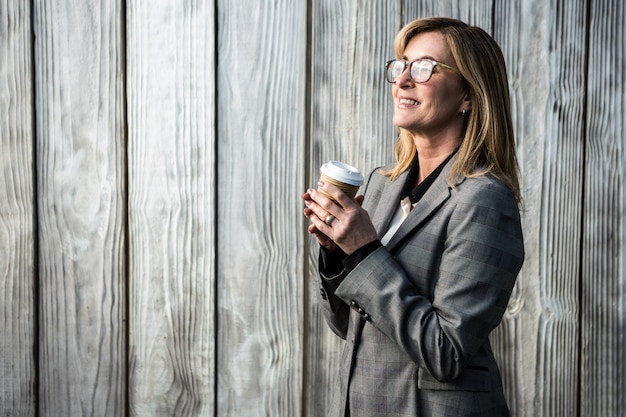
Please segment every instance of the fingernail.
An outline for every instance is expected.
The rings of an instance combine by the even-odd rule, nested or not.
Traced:
[[[318,187],[322,187],[326,184],[322,181],[319,181],[318,183]]]

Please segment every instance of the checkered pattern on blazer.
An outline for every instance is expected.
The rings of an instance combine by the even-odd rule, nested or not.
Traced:
[[[320,273],[321,301],[328,323],[335,333],[346,340],[341,357],[340,373],[329,416],[343,416],[347,407],[353,417],[382,416],[509,416],[498,367],[487,335],[501,322],[524,257],[524,251],[518,206],[512,193],[498,180],[490,176],[461,179],[453,189],[446,181],[454,157],[447,165],[386,246],[377,249],[347,275],[345,271],[332,277]],[[376,171],[370,177],[365,193],[364,206],[382,238],[399,203],[401,189],[407,172],[393,182]]]

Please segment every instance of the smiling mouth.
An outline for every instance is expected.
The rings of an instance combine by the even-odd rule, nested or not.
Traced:
[[[403,98],[399,100],[399,104],[403,104],[408,105],[415,106],[419,104],[419,102],[415,100],[404,98]]]

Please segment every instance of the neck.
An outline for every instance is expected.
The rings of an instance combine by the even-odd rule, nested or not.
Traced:
[[[417,136],[414,138],[418,157],[419,167],[418,184],[421,182],[441,164],[460,144],[461,140],[459,139],[443,139],[433,140],[426,138]]]

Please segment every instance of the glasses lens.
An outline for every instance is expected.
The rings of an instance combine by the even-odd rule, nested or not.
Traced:
[[[386,74],[388,82],[393,83],[403,72],[406,66],[406,62],[399,60],[393,60],[388,62],[387,67],[387,72]]]
[[[434,63],[428,60],[424,60],[420,59],[412,62],[411,64],[410,73],[411,77],[415,82],[422,83],[428,81],[432,73],[434,67]]]

